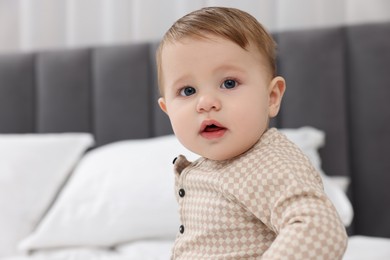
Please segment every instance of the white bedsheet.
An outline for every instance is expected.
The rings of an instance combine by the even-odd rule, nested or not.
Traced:
[[[38,252],[30,256],[25,256],[2,258],[1,260],[168,260],[170,256],[170,252],[174,241],[146,240],[126,244],[119,246],[112,250],[79,248],[71,249],[62,249]],[[359,236],[353,236],[349,238],[349,242],[347,250],[343,260],[390,260],[390,239]]]
[[[382,238],[361,236],[353,236],[349,238],[349,243],[343,260],[390,260],[390,239],[386,238]]]
[[[173,245],[173,241],[151,240],[147,240],[143,241],[139,241],[122,245],[111,250],[95,248],[79,248],[59,249],[47,250],[36,252],[29,256],[20,256],[0,258],[0,260],[169,260],[171,249]]]

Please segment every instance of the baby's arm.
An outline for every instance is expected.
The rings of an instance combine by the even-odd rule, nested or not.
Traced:
[[[304,183],[289,186],[276,203],[271,214],[271,228],[275,230],[277,234],[276,238],[269,249],[265,253],[261,259],[341,259],[346,247],[347,241],[347,237],[346,232],[334,207],[326,197],[322,190],[310,185],[306,186]]]
[[[267,159],[267,161],[262,163],[262,170],[248,171],[245,175],[240,177],[240,185],[245,188],[230,190],[238,202],[255,216],[277,236],[271,245],[264,253],[262,259],[330,259],[334,260],[341,259],[347,244],[347,238],[346,231],[337,213],[335,208],[325,194],[319,174],[308,164],[295,161],[284,161],[279,158]]]

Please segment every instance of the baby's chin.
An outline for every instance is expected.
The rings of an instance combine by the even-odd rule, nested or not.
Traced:
[[[221,149],[218,151],[206,151],[199,155],[210,160],[217,161],[223,161],[232,159],[237,157],[245,153],[249,148],[245,148],[245,149],[236,150],[234,151],[230,151],[225,149]]]
[[[201,139],[200,142],[185,142],[189,140],[181,140],[182,145],[192,152],[204,158],[215,161],[221,161],[230,160],[240,156],[245,153],[253,147],[259,139],[251,138],[247,138],[243,140],[245,138],[236,139],[228,139],[217,141],[213,143],[208,142],[207,144],[203,143]]]

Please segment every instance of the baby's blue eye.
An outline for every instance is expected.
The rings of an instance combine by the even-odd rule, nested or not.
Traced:
[[[237,86],[237,82],[234,80],[232,80],[228,79],[230,80],[225,80],[222,85],[221,87],[223,88],[230,89],[235,88]]]
[[[183,96],[189,96],[195,94],[196,92],[195,88],[191,87],[184,87],[184,88],[180,90],[180,95]]]

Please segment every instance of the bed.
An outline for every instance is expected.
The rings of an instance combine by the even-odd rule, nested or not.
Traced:
[[[154,56],[157,42],[146,42],[114,46],[98,46],[73,49],[4,54],[0,55],[0,260],[57,259],[125,259],[130,260],[169,259],[170,252],[179,224],[173,186],[172,160],[180,152],[195,160],[195,155],[184,149],[172,134],[168,119],[159,109],[156,101],[158,97]],[[287,90],[280,115],[270,123],[283,131],[298,144],[322,173],[326,190],[338,209],[350,237],[345,259],[390,259],[390,167],[388,149],[390,142],[390,22],[308,30],[288,31],[274,34],[279,46],[278,59],[279,73],[287,79]]]

